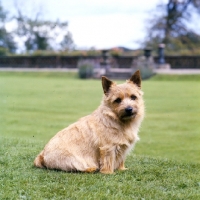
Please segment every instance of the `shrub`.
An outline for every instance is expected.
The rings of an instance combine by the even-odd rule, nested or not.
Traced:
[[[91,78],[93,75],[94,63],[90,60],[80,60],[78,63],[78,73],[80,78],[84,79]]]
[[[143,80],[146,79],[147,79],[154,75],[155,74],[154,71],[155,65],[154,61],[152,57],[147,58],[143,56],[139,57],[135,63],[134,62],[132,67],[134,71],[136,70],[140,70],[141,76]]]
[[[8,54],[8,49],[3,47],[0,47],[0,56],[4,56]]]

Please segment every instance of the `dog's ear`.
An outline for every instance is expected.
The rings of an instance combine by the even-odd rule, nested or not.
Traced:
[[[104,76],[102,76],[102,85],[104,93],[105,94],[107,94],[108,93],[110,88],[113,83],[113,82],[106,77]]]
[[[140,72],[138,69],[132,76],[130,79],[130,81],[131,81],[135,84],[140,88],[141,88],[141,77]]]

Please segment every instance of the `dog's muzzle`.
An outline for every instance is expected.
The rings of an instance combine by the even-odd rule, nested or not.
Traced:
[[[123,117],[122,115],[122,119],[129,119],[135,117],[137,113],[133,108],[129,106],[130,107],[125,108],[125,111]]]
[[[127,107],[126,109],[125,107],[125,112],[127,116],[131,116],[133,113],[133,108],[131,107]]]

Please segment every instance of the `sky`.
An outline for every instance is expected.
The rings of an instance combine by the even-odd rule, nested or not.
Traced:
[[[141,41],[146,37],[146,31],[147,19],[152,16],[150,11],[154,10],[159,2],[163,2],[165,3],[169,0],[26,0],[28,1],[20,0],[1,0],[4,9],[12,13],[16,12],[15,3],[29,15],[34,17],[39,10],[42,14],[42,17],[46,19],[53,20],[60,19],[60,21],[66,21],[69,23],[68,28],[72,35],[75,44],[78,49],[88,49],[92,48],[99,49],[105,49],[119,46],[123,46],[128,48],[135,49],[140,47]]]

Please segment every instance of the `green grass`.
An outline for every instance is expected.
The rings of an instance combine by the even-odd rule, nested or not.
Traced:
[[[37,169],[33,167],[33,160],[46,143],[56,132],[85,115],[91,113],[99,104],[103,95],[100,80],[79,80],[75,74],[42,72],[44,73],[0,72],[0,199],[167,199],[200,199],[200,121],[200,76],[175,76],[157,75],[142,84],[147,113],[140,132],[141,141],[136,146],[134,151],[128,156],[126,165],[130,170],[123,172],[117,172],[113,175],[73,173]]]
[[[164,159],[157,159],[145,156],[136,156],[132,154],[127,158],[128,171],[121,172],[117,172],[113,175],[105,175],[98,173],[93,174],[75,173],[67,173],[59,171],[54,171],[37,169],[32,166],[32,162],[36,153],[42,147],[41,142],[37,143],[23,139],[3,138],[0,143],[0,151],[1,155],[0,160],[1,171],[0,176],[0,183],[1,187],[0,194],[0,199],[73,199],[154,199],[165,200],[172,199],[186,199],[195,200],[199,199],[200,183],[200,174],[199,165],[189,164],[183,164]]]
[[[161,81],[200,81],[200,75],[198,74],[189,75],[185,74],[181,75],[170,75],[161,74],[154,76],[150,79],[152,80]]]
[[[142,139],[136,149],[136,153],[154,156],[166,157],[171,159],[200,163],[200,125],[200,75],[198,81],[193,81],[187,76],[184,82],[180,75],[180,81],[175,81],[174,76],[169,76],[168,80],[158,81],[154,81],[154,79],[144,82],[144,88],[145,94],[144,98],[146,103],[146,118],[143,124],[140,135]],[[158,75],[157,80],[161,79]]]

